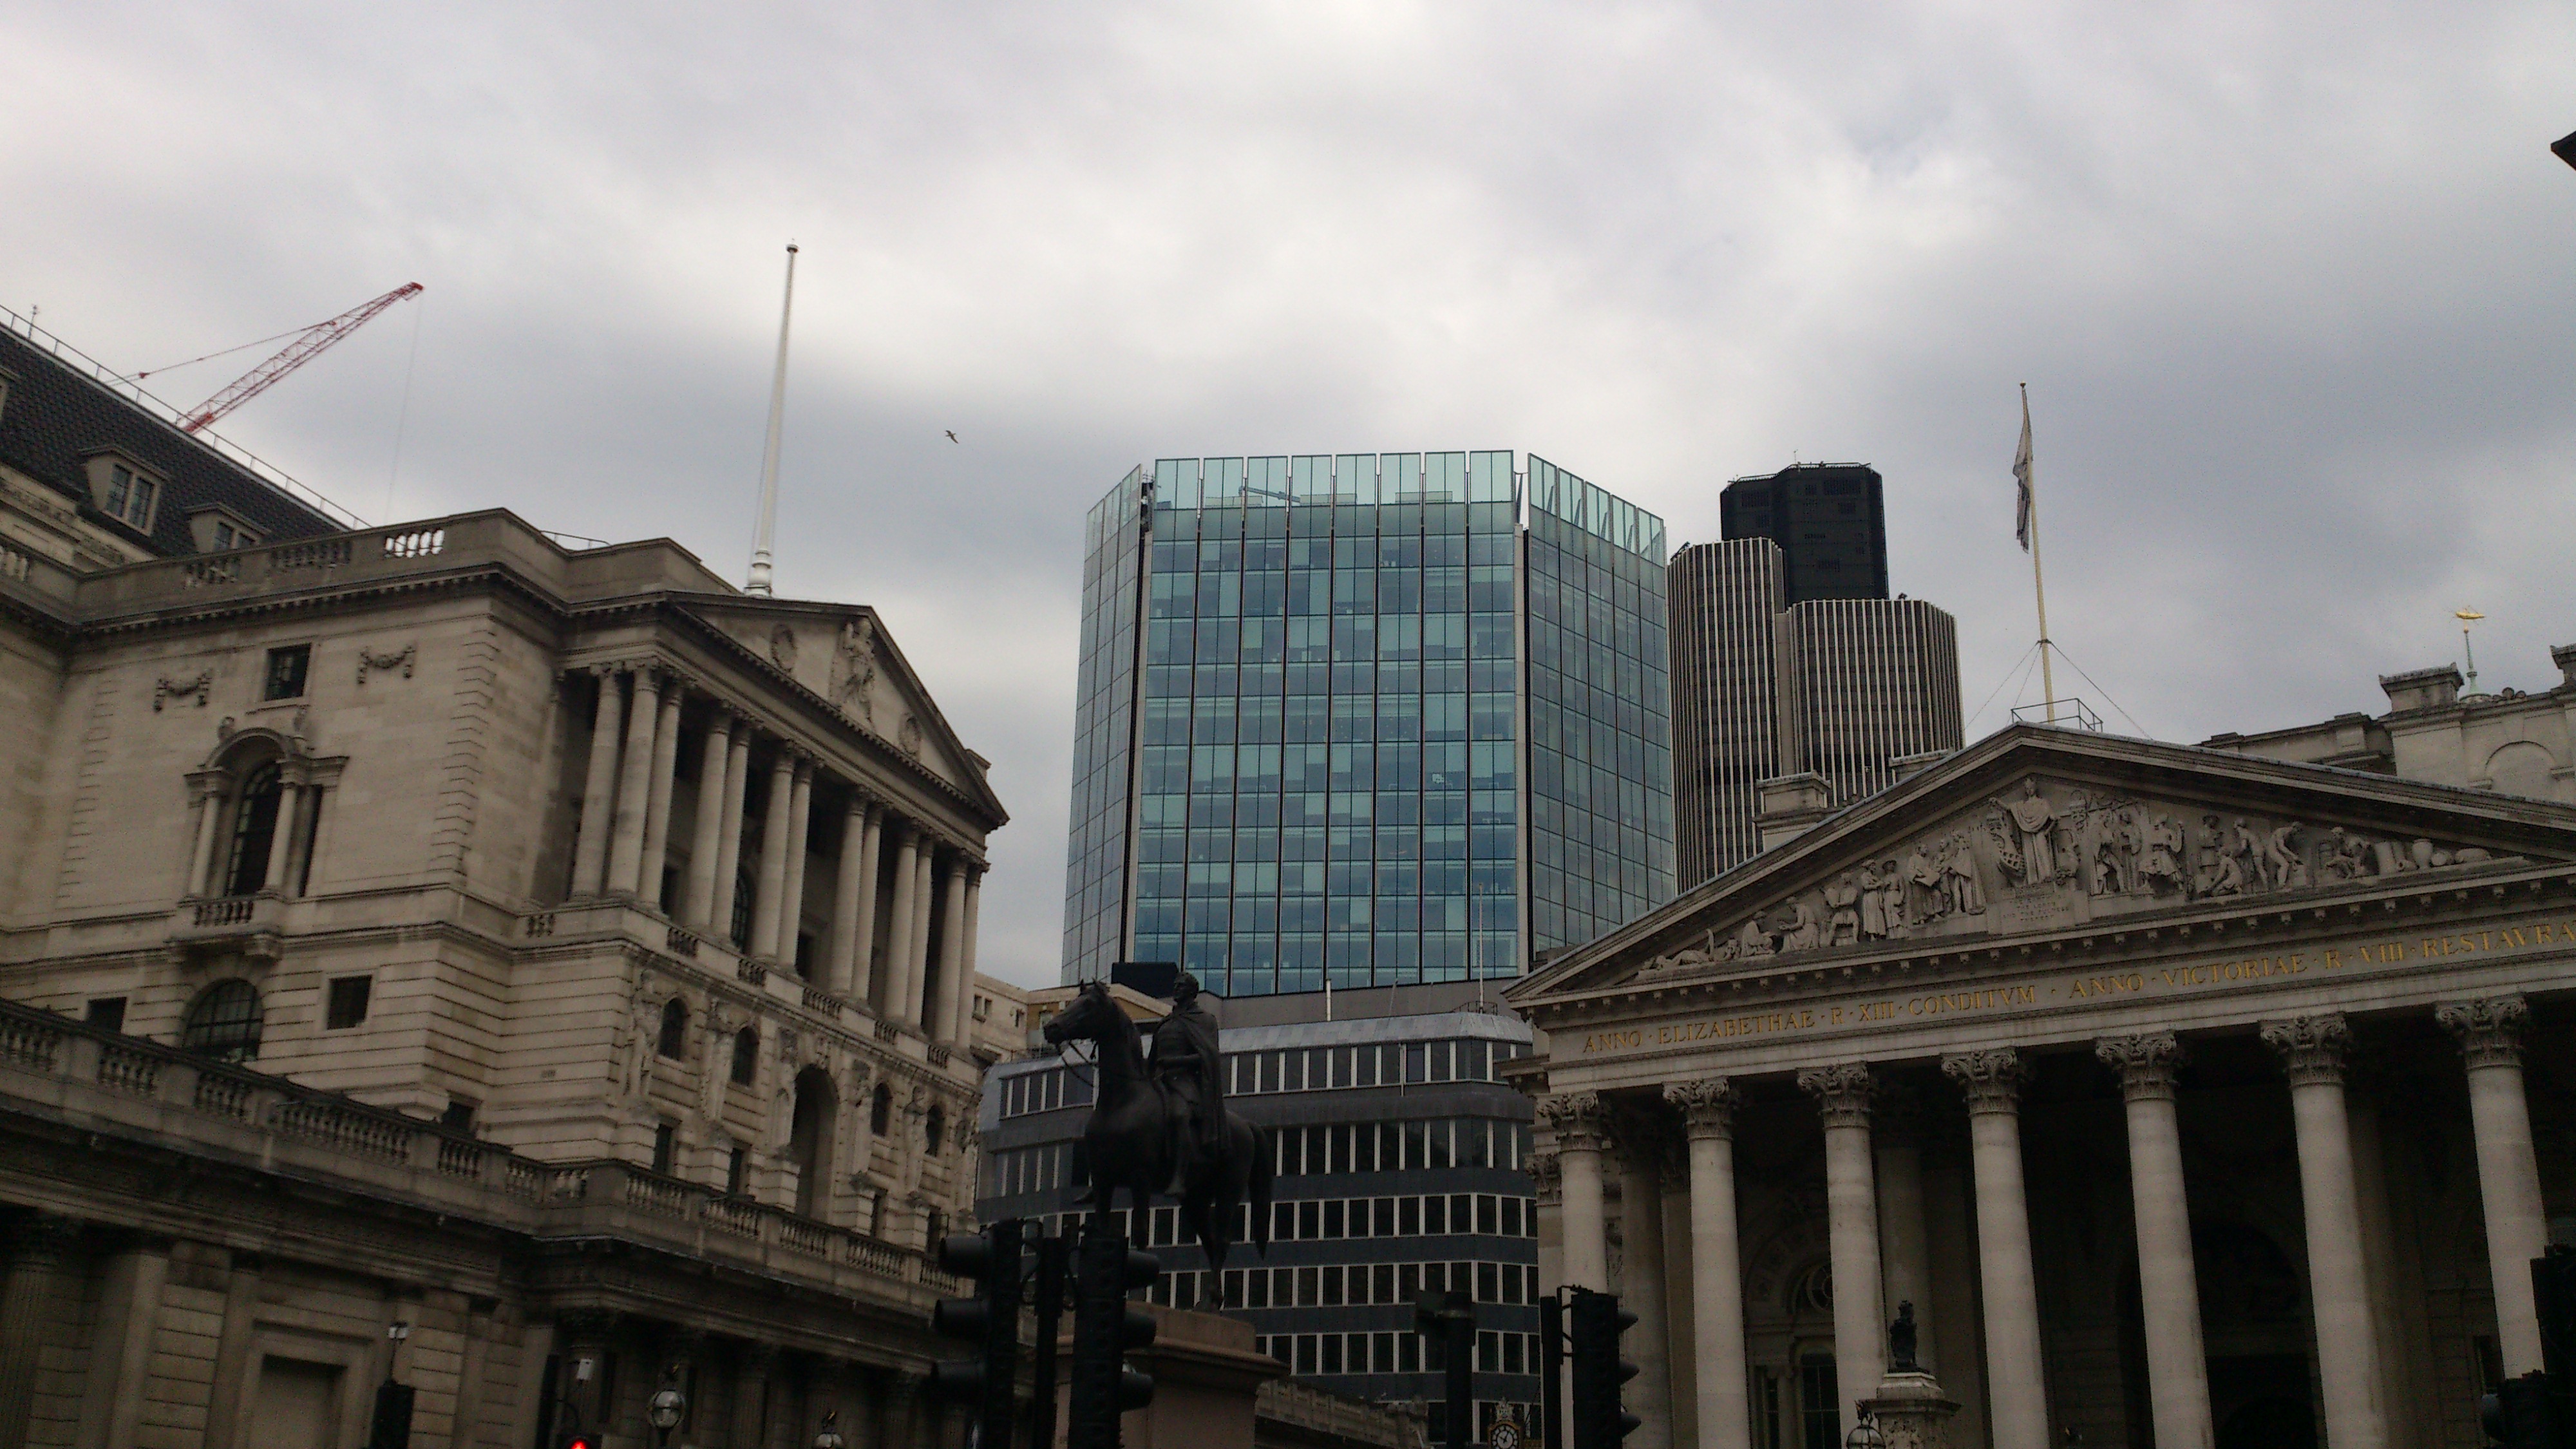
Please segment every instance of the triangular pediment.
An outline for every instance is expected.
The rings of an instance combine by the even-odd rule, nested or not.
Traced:
[[[704,624],[731,639],[749,656],[824,703],[850,725],[869,734],[968,797],[990,802],[999,811],[985,778],[986,763],[956,736],[872,608],[806,601],[727,598],[692,601],[684,607]]]
[[[2375,891],[2429,887],[2522,861],[2576,861],[2576,809],[2548,802],[2209,750],[2049,728],[2015,726],[1960,752],[1603,937],[1544,964],[1506,993],[1516,1003],[1652,982],[1825,967],[1897,952],[1942,952],[2074,931],[2113,931],[2197,912],[2304,904]]]

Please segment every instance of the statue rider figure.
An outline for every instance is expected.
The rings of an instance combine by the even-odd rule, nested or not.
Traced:
[[[1188,1182],[1196,1170],[1220,1156],[1224,1141],[1224,1110],[1218,1025],[1212,1014],[1198,1002],[1200,986],[1194,977],[1183,971],[1175,983],[1172,1012],[1153,1028],[1150,1067],[1153,1079],[1163,1088],[1168,1102],[1175,1184]]]

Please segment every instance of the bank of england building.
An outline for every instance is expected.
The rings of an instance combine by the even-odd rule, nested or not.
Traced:
[[[2420,693],[2411,675],[2391,682],[2393,715],[2197,748],[2019,725],[1926,765],[1882,793],[1821,819],[1788,820],[1783,843],[1595,941],[1544,962],[1508,995],[1542,1033],[1540,1053],[1505,1069],[1537,1097],[1541,1281],[1615,1290],[1642,1321],[1627,1335],[1638,1449],[1812,1449],[1841,1443],[1884,1368],[1885,1323],[1910,1302],[1926,1367],[1961,1405],[1954,1439],[2014,1449],[2059,1445],[2473,1446],[2479,1393],[2542,1365],[2527,1262],[2576,1223],[2576,1084],[2565,1049],[2576,1014],[2576,814],[2561,773],[2521,762],[2562,734],[2576,686],[2484,706]],[[2473,742],[2442,785],[2387,773],[2442,728]],[[2478,776],[2491,756],[2513,763],[2523,796]]]
[[[621,1444],[652,1442],[645,1402],[667,1383],[688,1399],[675,1443],[810,1444],[829,1415],[851,1445],[919,1445],[953,1432],[918,1392],[939,1349],[925,1319],[947,1284],[924,1251],[946,1223],[971,1219],[981,1069],[1022,1043],[1011,990],[974,974],[986,836],[1006,820],[978,757],[948,725],[882,618],[866,607],[744,595],[671,540],[610,544],[545,534],[500,510],[364,528],[165,415],[57,340],[14,320],[0,351],[0,769],[9,825],[0,847],[0,1445],[291,1446],[363,1443],[380,1384],[412,1389],[411,1444],[520,1448],[578,1424]]]

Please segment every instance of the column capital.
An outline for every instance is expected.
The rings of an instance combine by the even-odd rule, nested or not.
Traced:
[[[2260,1023],[2259,1039],[2281,1058],[2285,1073],[2293,1086],[2322,1084],[2340,1086],[2344,1081],[2346,1060],[2352,1037],[2343,1013],[2329,1013]]]
[[[1599,1094],[1594,1091],[1552,1094],[1541,1098],[1536,1105],[1537,1114],[1555,1134],[1560,1150],[1600,1152],[1605,1148],[1608,1134],[1605,1107]]]
[[[2125,1101],[2174,1100],[2176,1093],[2176,1073],[2185,1055],[2176,1033],[2166,1031],[2130,1036],[2097,1039],[2094,1050],[2098,1059],[2119,1072]]]
[[[1826,1127],[1868,1127],[1870,1123],[1873,1086],[1870,1068],[1866,1062],[1854,1062],[1800,1071],[1795,1079],[1798,1087],[1816,1099]]]
[[[69,1263],[75,1256],[84,1225],[77,1219],[39,1209],[30,1209],[8,1220],[10,1244],[9,1259],[20,1265],[50,1269]]]
[[[1961,1086],[1971,1114],[2018,1112],[2018,1096],[2029,1075],[2013,1048],[1997,1048],[1945,1055],[1941,1060],[1942,1072]]]
[[[1731,1139],[1733,1118],[1741,1102],[1741,1094],[1727,1077],[1668,1083],[1662,1093],[1664,1100],[1682,1114],[1687,1137],[1694,1139],[1713,1138]]]
[[[1527,1168],[1535,1186],[1535,1200],[1542,1205],[1556,1204],[1560,1199],[1561,1187],[1561,1173],[1557,1154],[1553,1151],[1537,1151],[1528,1160]]]
[[[2434,1013],[2438,1023],[2459,1042],[2468,1068],[2520,1066],[2522,1059],[2521,1038],[2529,1016],[2526,1000],[2518,994],[2476,1000],[2438,1004]]]

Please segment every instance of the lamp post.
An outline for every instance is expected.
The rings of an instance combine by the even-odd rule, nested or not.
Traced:
[[[846,1449],[846,1440],[836,1429],[838,1410],[834,1409],[826,1412],[820,1428],[812,1443],[812,1449]]]
[[[678,1385],[678,1366],[667,1367],[663,1384],[648,1402],[648,1419],[656,1431],[658,1443],[667,1446],[672,1431],[680,1425],[687,1410],[687,1398]]]
[[[1886,1449],[1887,1441],[1876,1425],[1873,1416],[1862,1416],[1846,1437],[1844,1449]]]

